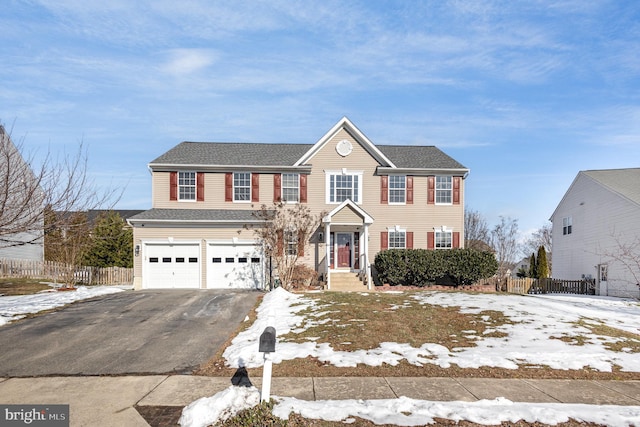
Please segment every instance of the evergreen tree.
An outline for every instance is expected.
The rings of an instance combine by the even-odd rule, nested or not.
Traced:
[[[538,250],[537,263],[536,267],[537,273],[537,278],[545,278],[549,277],[549,269],[547,261],[546,251],[543,245],[541,245]]]
[[[92,244],[84,259],[84,264],[95,267],[119,267],[132,268],[133,264],[133,233],[131,228],[127,227],[125,222],[116,212],[110,211],[109,213],[100,217],[92,231]]]
[[[529,269],[528,273],[528,277],[533,278],[537,278],[537,269],[536,258],[535,253],[532,253],[530,259]]]

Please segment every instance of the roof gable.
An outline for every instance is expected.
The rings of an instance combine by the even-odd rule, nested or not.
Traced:
[[[308,150],[295,164],[297,166],[307,164],[337,133],[343,129],[351,135],[355,141],[361,145],[380,165],[390,167],[396,167],[394,163],[367,138],[347,117],[344,117],[339,121]]]

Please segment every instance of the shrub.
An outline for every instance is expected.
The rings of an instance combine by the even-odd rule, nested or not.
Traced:
[[[374,263],[380,280],[391,285],[406,285],[427,286],[444,279],[450,281],[456,286],[469,285],[481,279],[493,276],[499,267],[497,261],[492,253],[473,249],[433,250],[417,249],[393,249],[380,252],[376,255]]]

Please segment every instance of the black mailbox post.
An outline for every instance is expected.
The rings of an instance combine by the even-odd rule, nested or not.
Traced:
[[[274,327],[268,325],[260,336],[259,345],[259,352],[268,353],[275,352],[276,332]]]

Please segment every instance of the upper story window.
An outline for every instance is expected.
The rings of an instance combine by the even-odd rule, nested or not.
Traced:
[[[563,230],[563,235],[567,235],[572,233],[572,217],[564,217],[563,220],[563,225],[562,232]]]
[[[362,183],[362,172],[348,172],[346,169],[341,172],[327,172],[327,203],[336,204],[349,199],[356,203],[361,203]]]
[[[395,203],[402,204],[406,202],[406,176],[394,175],[389,176],[388,188],[389,194],[388,199],[389,203]]]
[[[435,230],[435,249],[450,249],[453,247],[452,236],[452,231],[444,230]]]
[[[295,173],[282,173],[282,200],[289,202],[300,202],[300,178],[299,174]]]
[[[390,230],[388,233],[388,245],[389,249],[406,249],[406,230]]]
[[[449,176],[436,176],[435,189],[435,200],[436,204],[452,204],[453,177]]]
[[[183,201],[195,201],[197,188],[196,173],[194,172],[178,172],[178,200]]]
[[[247,172],[233,172],[233,201],[242,201],[251,202],[251,173]]]

